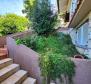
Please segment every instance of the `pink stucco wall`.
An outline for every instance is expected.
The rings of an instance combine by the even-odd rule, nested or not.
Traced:
[[[13,39],[21,38],[19,39],[32,35],[34,32],[30,30],[27,30],[27,31],[15,33],[16,34],[7,35],[10,37],[15,38]]]
[[[0,47],[4,47],[5,44],[6,46],[6,37],[4,36],[2,37],[0,37]]]
[[[30,76],[36,79],[37,79],[37,84],[42,84],[41,81],[41,77],[39,65],[38,62],[39,64],[38,60],[39,62],[39,57],[38,53],[37,53],[31,49],[23,45],[16,45],[15,41],[13,41],[15,40],[9,37],[7,39],[7,43],[9,51],[9,57],[11,57],[14,61],[15,63],[20,64],[21,68],[23,68],[23,69],[28,71]]]
[[[73,79],[74,80],[74,84],[91,84],[91,60],[83,59],[72,59],[74,62],[76,66],[76,70],[75,68],[76,72],[75,75]]]
[[[43,84],[42,83],[39,65],[38,62],[39,64],[39,58],[38,53],[37,53],[34,51],[30,49],[23,45],[17,46],[15,43],[14,39],[10,38],[7,38],[7,43],[9,51],[9,56],[14,59],[14,62],[19,64],[21,65],[21,69],[22,68],[29,71],[30,76],[31,76],[37,79],[37,83],[39,84]],[[82,59],[78,59],[72,58],[72,59],[74,62],[76,66],[75,71],[76,72],[74,78],[73,76],[73,80],[74,84],[91,84],[91,60],[89,59],[90,60]]]

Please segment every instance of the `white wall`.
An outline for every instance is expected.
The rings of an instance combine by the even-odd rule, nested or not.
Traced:
[[[91,57],[91,13],[90,11],[89,18],[89,27],[88,32],[89,30],[88,37],[88,49],[89,47],[88,51],[89,55],[88,55],[90,59]]]
[[[84,24],[77,30],[75,28],[70,32],[70,35],[72,39],[72,41],[76,46],[77,49],[80,53],[85,55],[89,58],[91,58],[91,13],[90,13],[88,18],[89,18],[88,22],[87,22]],[[77,35],[78,33],[78,37]],[[76,32],[77,31],[77,34]]]
[[[54,14],[58,12],[58,9],[57,0],[50,0],[51,6],[52,9]]]

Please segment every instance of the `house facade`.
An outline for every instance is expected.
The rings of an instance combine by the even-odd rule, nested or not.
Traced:
[[[72,39],[72,41],[76,47],[78,51],[82,54],[83,54],[89,58],[91,58],[91,0],[64,0],[66,4],[67,9],[66,7],[65,11],[69,14],[69,23],[68,28],[72,28],[72,29],[69,33]],[[62,1],[60,0],[59,0],[60,2]],[[59,4],[60,6],[60,3]],[[59,8],[60,10],[60,7]]]

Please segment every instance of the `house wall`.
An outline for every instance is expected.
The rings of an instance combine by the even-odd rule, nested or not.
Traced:
[[[79,23],[79,25],[77,25],[79,27],[73,28],[73,30],[70,32],[70,35],[72,39],[72,41],[76,45],[76,48],[82,54],[86,55],[88,58],[91,58],[91,12],[85,17],[81,23]],[[88,19],[88,22],[85,22]],[[77,35],[79,35],[77,36]],[[80,40],[78,41],[78,40]],[[85,22],[85,23],[84,22]],[[83,24],[84,23],[84,24]],[[81,31],[81,32],[80,31]],[[82,34],[82,35],[81,35]],[[80,37],[81,36],[81,37]]]
[[[89,58],[91,58],[91,13],[90,11],[89,18],[89,27],[88,32],[89,30],[88,37],[88,50]]]

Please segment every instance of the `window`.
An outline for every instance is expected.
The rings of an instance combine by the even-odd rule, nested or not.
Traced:
[[[80,27],[77,31],[77,34],[76,37],[77,35],[76,39],[76,43],[79,45],[86,46],[87,45],[88,37],[88,23],[86,23]]]

